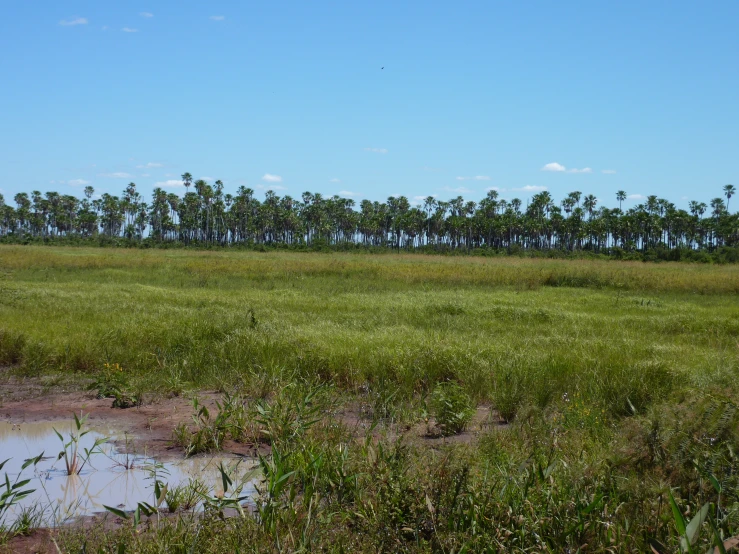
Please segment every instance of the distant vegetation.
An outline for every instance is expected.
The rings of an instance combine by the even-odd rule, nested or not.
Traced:
[[[131,182],[120,197],[105,194],[95,199],[94,189],[88,185],[83,199],[51,192],[16,193],[14,209],[0,196],[0,239],[9,242],[97,239],[103,244],[121,240],[148,245],[244,245],[252,247],[415,249],[430,251],[489,251],[564,254],[582,252],[600,253],[623,258],[739,261],[739,214],[729,212],[730,201],[736,190],[733,185],[723,186],[723,196],[706,203],[691,201],[687,212],[667,200],[651,196],[635,207],[624,210],[621,205],[628,199],[624,190],[615,193],[619,208],[600,207],[596,196],[573,192],[557,204],[548,191],[536,193],[525,206],[520,199],[504,200],[492,189],[481,202],[465,201],[461,196],[445,202],[429,196],[419,205],[412,205],[405,196],[389,197],[385,203],[362,200],[357,208],[354,200],[335,196],[329,198],[306,192],[300,200],[267,191],[263,201],[256,200],[253,189],[240,187],[236,195],[223,194],[223,182],[194,181],[188,172],[181,177],[187,190],[183,198],[157,187],[147,204]]]

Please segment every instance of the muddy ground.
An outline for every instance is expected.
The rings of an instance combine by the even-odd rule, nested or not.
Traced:
[[[38,379],[14,377],[5,367],[0,370],[0,421],[16,424],[47,421],[70,421],[74,414],[86,414],[89,427],[112,428],[127,438],[113,441],[119,451],[145,455],[164,462],[183,458],[183,448],[173,443],[173,430],[181,423],[192,423],[193,407],[190,395],[174,396],[146,395],[142,405],[124,409],[113,407],[111,398],[98,398],[94,392],[85,390],[73,382],[49,382]],[[422,422],[409,426],[372,432],[393,438],[402,435],[410,442],[429,448],[438,448],[447,443],[468,443],[474,441],[481,432],[504,425],[490,408],[484,406],[478,408],[466,432],[450,437],[440,437],[432,423]],[[0,552],[37,553],[58,552],[53,540],[53,530],[39,529],[27,537],[15,537],[0,548]],[[361,404],[357,402],[337,408],[334,416],[355,432],[357,438],[364,437],[370,424],[362,415]],[[251,456],[268,453],[269,447],[264,444],[255,445],[227,441],[224,450],[242,456]],[[217,409],[216,402],[222,395],[212,391],[197,391],[197,397],[213,414]],[[86,519],[81,525],[93,524],[110,515],[103,514]],[[14,456],[9,451],[4,457]]]

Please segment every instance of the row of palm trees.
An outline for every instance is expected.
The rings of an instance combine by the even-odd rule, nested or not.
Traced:
[[[351,199],[306,192],[298,199],[267,191],[263,200],[257,200],[253,189],[240,187],[235,195],[225,193],[221,180],[211,185],[186,173],[181,177],[187,192],[181,197],[156,187],[148,204],[137,191],[134,182],[127,186],[120,197],[104,194],[96,199],[93,187],[85,187],[83,199],[51,192],[18,193],[14,198],[16,207],[8,206],[0,194],[0,236],[29,237],[91,237],[99,235],[149,241],[218,244],[358,245],[400,248],[432,247],[469,249],[478,247],[570,250],[585,249],[597,251],[617,247],[632,250],[645,250],[657,247],[707,250],[739,244],[739,213],[729,213],[730,200],[736,191],[734,185],[723,186],[723,197],[714,198],[709,204],[692,200],[687,211],[653,195],[637,206],[624,211],[625,191],[616,192],[617,208],[600,207],[596,196],[573,191],[557,204],[547,190],[534,195],[525,205],[520,199],[505,201],[492,189],[480,202],[466,201],[460,196],[444,202],[430,196],[415,206],[404,196],[389,197],[385,202],[362,200],[358,205]]]

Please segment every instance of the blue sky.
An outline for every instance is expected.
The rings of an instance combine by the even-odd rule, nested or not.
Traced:
[[[304,190],[380,200],[392,195],[482,198],[489,187],[498,187],[503,198],[526,198],[545,187],[558,200],[573,189],[597,195],[603,205],[616,206],[615,193],[620,188],[633,195],[657,194],[685,207],[688,199],[709,201],[728,183],[739,184],[739,2],[628,1],[612,2],[375,1],[201,2],[143,0],[131,2],[9,0],[0,21],[0,123],[0,190],[9,202],[17,191],[50,190],[80,195],[85,184],[116,195],[132,180],[147,197],[156,184],[182,194],[178,176],[188,170],[196,178],[223,179],[227,193],[243,185],[299,197]]]

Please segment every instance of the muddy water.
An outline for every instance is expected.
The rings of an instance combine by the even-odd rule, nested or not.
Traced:
[[[236,485],[243,484],[241,496],[255,495],[254,480],[245,480],[253,476],[254,461],[230,455],[202,456],[162,463],[144,455],[126,454],[119,452],[109,441],[99,447],[100,452],[91,456],[79,475],[67,475],[64,459],[57,459],[64,446],[55,432],[61,433],[66,444],[74,428],[71,422],[56,422],[13,423],[0,422],[0,461],[10,457],[0,474],[3,479],[6,472],[12,483],[17,477],[32,480],[26,487],[36,490],[22,500],[0,524],[11,525],[21,510],[33,507],[40,514],[41,524],[48,526],[61,525],[82,516],[103,512],[105,505],[124,510],[133,510],[137,503],[143,501],[154,504],[154,478],[169,485],[170,489],[196,478],[206,485],[210,494],[222,495],[222,481],[218,466],[222,462]],[[113,429],[97,426],[80,439],[79,452],[93,447],[96,440],[105,438],[119,442],[125,441],[125,437]],[[37,465],[22,469],[24,460],[41,454],[45,457]]]

